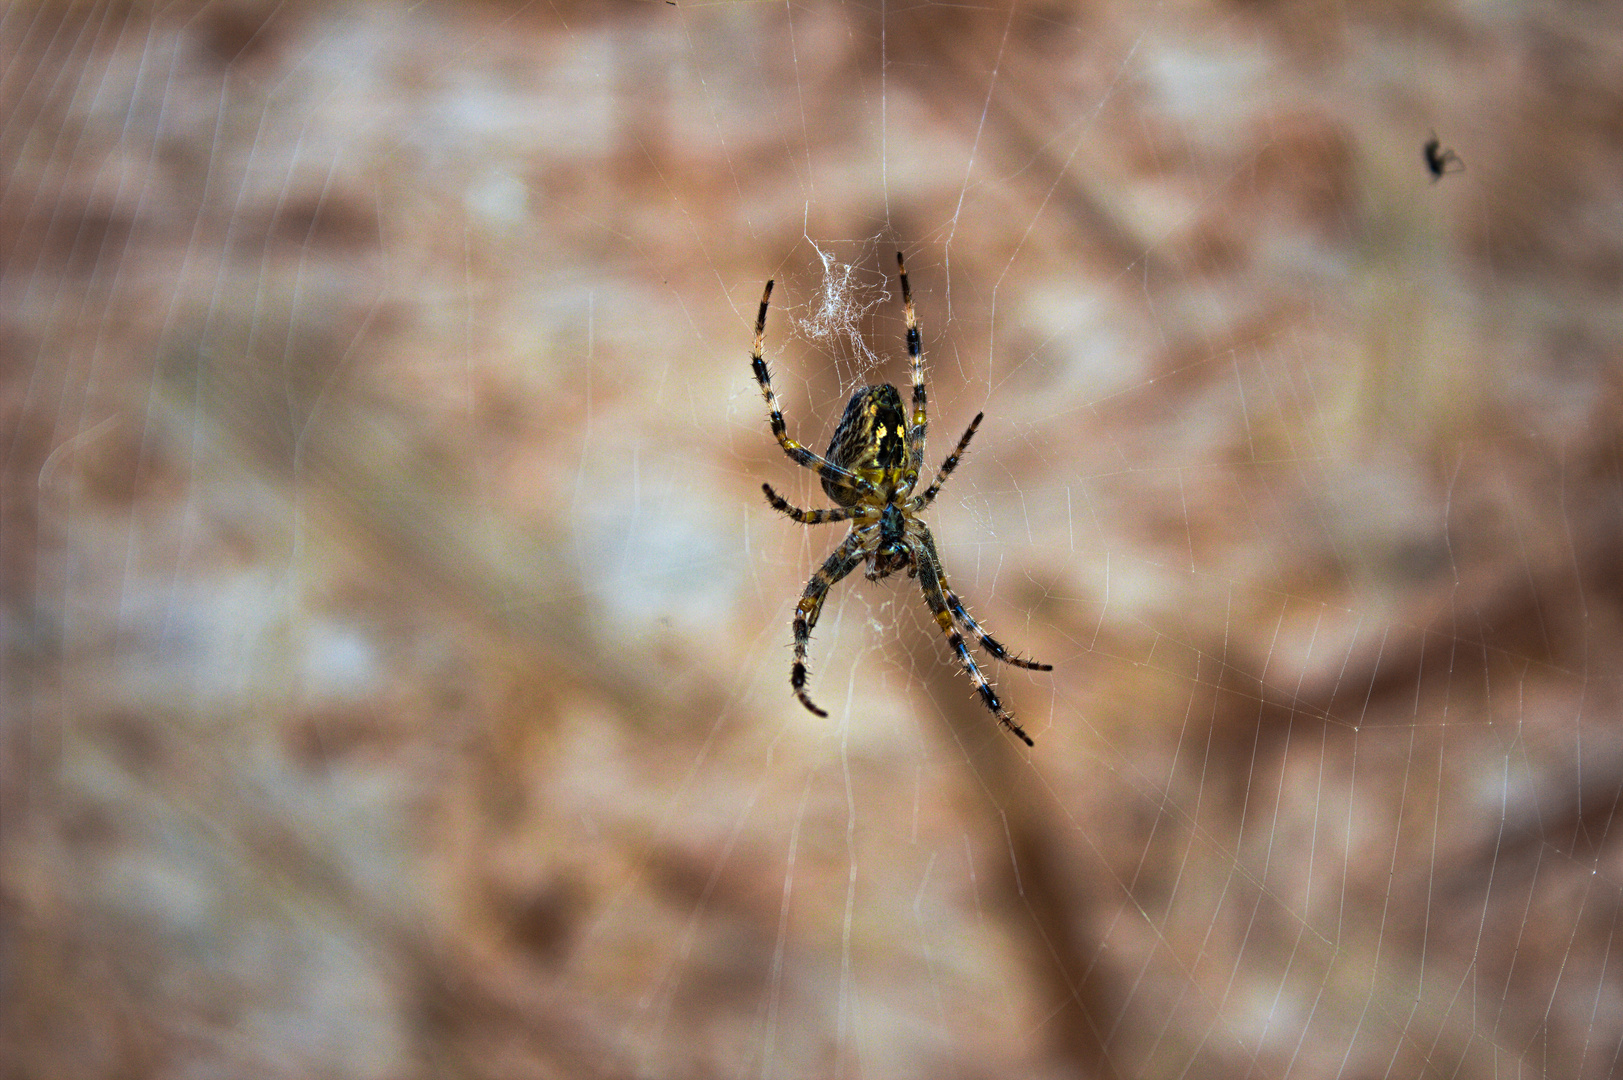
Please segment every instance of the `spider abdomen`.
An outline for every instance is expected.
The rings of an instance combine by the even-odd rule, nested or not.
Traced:
[[[867,481],[881,494],[892,492],[904,486],[909,461],[906,421],[899,393],[891,383],[860,388],[853,394],[834,433],[826,455],[827,459]],[[862,493],[837,477],[823,476],[822,485],[829,497],[845,507],[862,500]]]

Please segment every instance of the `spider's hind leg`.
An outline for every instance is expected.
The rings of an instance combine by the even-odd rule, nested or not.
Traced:
[[[927,430],[927,397],[920,335],[903,253],[898,250],[897,259],[900,285],[903,298],[906,330],[906,343],[910,361],[913,409],[909,434],[911,468],[915,474],[922,469]]]
[[[771,382],[770,373],[763,356],[765,327],[773,285],[773,281],[767,280],[758,310],[751,356],[752,371],[768,408],[770,426],[772,433],[788,456],[798,464],[814,471],[826,482],[834,481],[863,493],[872,492],[871,482],[830,461],[789,437],[779,401]]]

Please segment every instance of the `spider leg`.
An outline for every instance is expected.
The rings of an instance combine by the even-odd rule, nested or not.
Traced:
[[[914,500],[913,512],[917,513],[929,506],[957,465],[983,418],[984,413],[978,413],[964,433],[954,450],[944,461],[933,482],[920,497]]]
[[[1029,746],[1034,746],[1033,740],[1005,708],[975,661],[954,622],[954,614],[943,590],[943,573],[928,533],[920,524],[922,541],[915,546],[915,558],[920,586],[936,620],[975,686],[984,704],[1002,724]]]
[[[902,252],[898,251],[897,255],[900,283],[904,305],[907,348],[911,366],[913,416],[909,433],[909,441],[911,452],[911,469],[916,476],[923,466],[927,427],[927,402],[920,334]]]
[[[810,579],[797,606],[793,622],[794,660],[791,672],[791,686],[802,705],[817,716],[826,717],[828,713],[813,703],[806,690],[807,670],[805,662],[811,631],[815,627],[828,590],[860,564],[864,556],[863,546],[874,526],[853,530]]]
[[[920,522],[914,543],[922,547],[937,569],[941,588],[950,610],[963,626],[977,637],[978,644],[999,661],[1030,670],[1049,671],[1053,665],[1023,658],[1014,653],[984,630],[976,620],[968,613],[961,599],[951,587],[928,529]]]
[[[773,282],[768,279],[758,311],[752,353],[752,368],[769,410],[769,420],[772,432],[788,456],[798,464],[815,471],[824,479],[835,479],[864,493],[872,493],[873,487],[869,481],[832,462],[789,437],[776,393],[771,384],[769,371],[763,357],[764,332]]]
[[[979,645],[997,660],[1014,666],[1037,671],[1048,671],[1053,669],[1052,665],[1021,657],[1014,653],[984,630],[973,617],[967,613],[960,598],[948,588],[943,589],[952,612],[967,629],[976,635]]]
[[[803,510],[789,503],[775,492],[769,484],[763,483],[762,487],[768,502],[774,509],[803,524],[819,524],[843,521],[855,518],[871,516],[874,512],[868,507],[859,505],[826,509]]]

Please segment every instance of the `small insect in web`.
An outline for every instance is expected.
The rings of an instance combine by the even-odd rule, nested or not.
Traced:
[[[1446,175],[1463,171],[1466,166],[1453,149],[1442,146],[1440,139],[1433,130],[1423,148],[1424,161],[1434,184]]]
[[[1030,670],[1049,671],[1053,666],[1018,657],[980,627],[951,588],[929,529],[918,516],[932,503],[961,458],[984,416],[978,412],[923,494],[913,494],[924,463],[927,425],[926,394],[920,337],[903,256],[897,253],[912,381],[912,421],[906,419],[898,390],[890,384],[864,386],[852,395],[824,456],[790,439],[762,352],[772,281],[767,281],[757,316],[751,363],[768,408],[771,431],[792,461],[819,474],[824,492],[839,505],[831,509],[802,510],[788,503],[767,484],[761,485],[770,506],[806,525],[850,521],[850,532],[807,583],[793,619],[794,655],[790,683],[801,704],[818,716],[829,715],[808,697],[806,657],[809,641],[829,589],[864,562],[866,579],[875,582],[903,569],[918,580],[927,604],[989,712],[1030,747],[1033,741],[1002,703],[970,653],[959,626],[974,635],[979,645],[997,660]]]

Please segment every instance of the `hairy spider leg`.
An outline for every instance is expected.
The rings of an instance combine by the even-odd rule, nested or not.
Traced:
[[[836,479],[865,493],[872,493],[873,487],[867,480],[832,462],[789,437],[776,393],[771,384],[769,371],[763,357],[764,333],[770,298],[774,282],[768,279],[758,311],[752,353],[752,368],[768,407],[771,430],[788,456],[798,464],[816,471],[825,479]]]
[[[974,659],[954,622],[953,613],[943,591],[944,577],[929,531],[921,522],[913,522],[918,531],[918,556],[915,560],[921,588],[935,618],[979,693],[984,704],[1002,724],[1029,746],[1034,746],[1034,742],[1024,729],[1004,707]]]
[[[944,461],[933,482],[922,495],[915,499],[912,512],[917,513],[927,508],[937,495],[940,489],[956,467],[983,418],[984,413],[977,413],[964,433],[954,450]]]
[[[796,521],[807,525],[838,522],[856,518],[868,518],[877,517],[877,512],[872,507],[859,504],[847,507],[824,509],[803,510],[789,503],[775,492],[769,484],[763,483],[762,488],[771,507],[781,512]]]
[[[878,526],[864,526],[853,530],[807,583],[793,620],[794,660],[791,672],[791,686],[803,706],[816,715],[824,718],[829,714],[810,700],[806,688],[808,674],[805,662],[811,631],[815,627],[828,590],[852,571],[864,558],[864,542]]]
[[[902,252],[897,251],[900,285],[904,303],[907,348],[911,366],[913,416],[909,433],[911,471],[915,482],[918,474],[922,470],[925,451],[927,427],[927,399],[920,334]]]
[[[1053,665],[1023,658],[1014,653],[984,630],[980,625],[967,611],[961,599],[952,589],[931,536],[924,528],[914,543],[923,548],[928,558],[938,568],[941,588],[950,610],[963,626],[977,637],[979,645],[998,661],[1031,670],[1049,671]]]
[[[976,620],[967,613],[960,598],[949,589],[944,589],[945,594],[952,611],[966,628],[976,635],[979,645],[997,660],[1014,666],[1037,671],[1050,671],[1054,667],[1050,664],[1024,658],[1014,653],[984,630]]]

